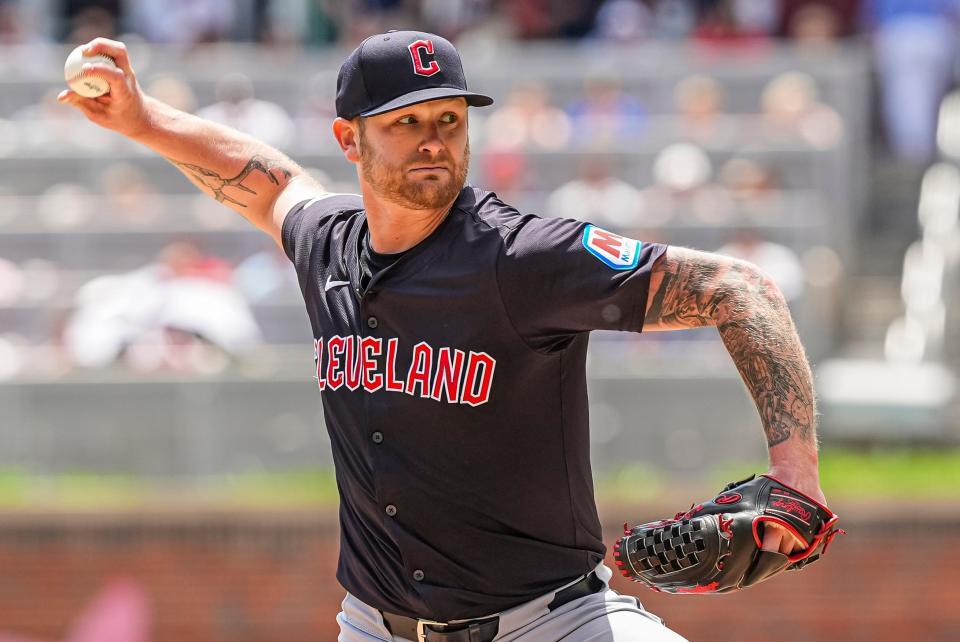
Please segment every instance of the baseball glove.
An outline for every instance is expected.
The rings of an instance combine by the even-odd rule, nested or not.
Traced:
[[[678,513],[674,518],[644,524],[631,528],[624,526],[624,535],[614,544],[614,558],[623,576],[646,584],[654,590],[673,593],[721,593],[752,586],[785,570],[800,569],[823,555],[833,538],[844,531],[836,527],[838,516],[811,498],[768,475],[755,476],[729,484],[713,500],[692,506],[689,511]],[[766,522],[775,522],[808,544],[806,548],[791,555],[761,549]]]

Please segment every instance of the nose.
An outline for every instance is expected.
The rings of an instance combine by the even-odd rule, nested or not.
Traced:
[[[419,146],[420,153],[426,153],[431,155],[435,155],[439,153],[446,147],[441,137],[440,129],[436,123],[429,124],[424,132],[424,137]]]

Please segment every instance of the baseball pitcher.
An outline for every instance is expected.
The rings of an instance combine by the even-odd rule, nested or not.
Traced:
[[[669,520],[628,528],[614,548],[619,572],[664,591],[706,593],[738,589],[817,558],[836,532],[836,516],[827,509],[819,484],[814,395],[810,371],[782,294],[753,264],[722,256],[631,239],[577,220],[544,218],[516,210],[491,192],[465,184],[470,159],[468,110],[492,104],[492,98],[468,89],[457,49],[439,35],[395,30],[368,38],[347,57],[338,74],[334,136],[346,160],[356,166],[361,194],[329,193],[283,153],[236,131],[175,110],[142,93],[123,43],[96,38],[84,52],[108,55],[117,64],[89,63],[83,73],[106,80],[110,93],[89,99],[65,90],[59,100],[82,111],[90,120],[143,144],[169,160],[201,190],[239,213],[278,242],[296,268],[313,332],[317,382],[332,446],[340,498],[340,554],[337,577],[347,592],[338,618],[341,642],[682,641],[634,597],[611,591],[590,469],[585,361],[590,330],[659,331],[715,326],[756,403],[769,447],[769,471]]]

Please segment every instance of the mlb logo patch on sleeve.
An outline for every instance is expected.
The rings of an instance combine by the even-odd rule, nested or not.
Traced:
[[[638,241],[596,227],[589,223],[584,230],[582,242],[585,249],[609,267],[618,270],[627,270],[637,267],[642,243]]]

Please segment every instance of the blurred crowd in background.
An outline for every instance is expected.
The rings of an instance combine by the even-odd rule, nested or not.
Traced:
[[[697,238],[701,249],[717,250],[754,261],[774,276],[790,303],[800,300],[807,285],[837,285],[844,269],[843,249],[829,242],[791,241],[768,232],[815,221],[810,209],[856,219],[856,197],[829,192],[829,176],[812,177],[787,157],[825,153],[841,164],[858,148],[921,169],[935,157],[937,106],[955,81],[958,0],[249,0],[0,0],[0,59],[22,59],[32,43],[72,45],[103,35],[130,43],[136,66],[154,44],[199,51],[210,43],[255,43],[264,49],[348,49],[367,35],[391,28],[415,28],[442,33],[465,48],[485,42],[562,41],[573,56],[580,45],[603,42],[622,47],[664,41],[710,54],[764,56],[775,47],[818,54],[853,43],[870,54],[879,90],[875,99],[878,124],[870,141],[851,140],[857,127],[812,73],[787,69],[764,79],[748,102],[719,77],[692,71],[670,83],[670,96],[653,99],[634,91],[626,69],[576,71],[577,91],[559,90],[549,79],[510,81],[492,109],[471,112],[472,181],[533,212],[586,220],[641,239],[692,242],[676,230],[711,230]],[[99,164],[96,182],[58,179],[34,190],[0,173],[0,378],[60,375],[73,369],[119,365],[137,371],[220,372],[259,345],[299,342],[268,326],[281,308],[301,322],[295,277],[284,256],[265,239],[237,244],[230,239],[249,228],[240,218],[192,190],[185,180],[173,191],[139,160],[150,153],[116,135],[88,124],[80,113],[55,103],[60,84],[53,84],[35,103],[0,102],[0,158],[65,156]],[[287,85],[263,93],[264,82],[238,71],[220,76],[204,99],[186,70],[141,75],[144,91],[179,108],[243,130],[304,162],[338,158],[331,134],[335,85],[331,69],[286,75]],[[166,235],[161,247],[113,261],[98,248],[81,257],[63,249],[79,235]],[[323,168],[310,170],[333,191],[356,191],[355,183]],[[226,234],[214,244],[192,230]],[[553,170],[544,158],[559,158],[567,170]]]
[[[16,43],[50,39],[63,42],[82,42],[96,35],[138,34],[150,42],[188,45],[221,41],[250,41],[266,44],[321,46],[336,43],[353,44],[371,34],[390,28],[416,28],[458,39],[493,34],[501,38],[532,39],[600,39],[630,41],[649,39],[693,39],[705,41],[759,41],[771,38],[789,38],[803,42],[822,42],[877,30],[882,32],[909,16],[949,20],[957,5],[951,0],[188,0],[4,0],[0,23],[0,42]]]
[[[271,47],[353,46],[368,35],[389,29],[415,28],[440,33],[459,42],[556,39],[634,43],[655,40],[687,41],[703,47],[736,48],[763,47],[780,38],[801,46],[822,48],[844,38],[865,36],[873,38],[879,79],[883,86],[883,109],[888,140],[898,155],[917,162],[931,158],[935,106],[952,79],[956,60],[956,32],[960,2],[953,0],[280,0],[0,0],[0,46],[41,42],[81,43],[102,36],[188,47],[211,42],[252,42]],[[291,130],[288,123],[276,123],[276,139],[282,143]]]

